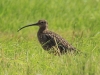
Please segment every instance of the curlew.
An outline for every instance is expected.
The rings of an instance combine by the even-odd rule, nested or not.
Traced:
[[[24,28],[31,26],[39,26],[39,29],[37,35],[39,41],[44,50],[51,51],[49,50],[54,50],[52,51],[56,53],[54,54],[60,54],[58,55],[70,52],[74,53],[72,52],[77,52],[76,49],[77,48],[75,48],[64,39],[59,35],[54,32],[48,30],[48,24],[46,20],[39,20],[37,23],[28,25],[22,27],[17,31],[19,31]]]

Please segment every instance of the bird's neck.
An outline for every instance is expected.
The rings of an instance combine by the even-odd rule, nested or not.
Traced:
[[[43,27],[39,27],[39,29],[38,33],[42,33],[46,30],[48,30],[47,26],[41,26]]]

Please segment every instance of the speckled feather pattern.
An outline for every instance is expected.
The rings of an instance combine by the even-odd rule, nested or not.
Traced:
[[[48,50],[52,48],[52,46],[56,46],[57,45],[61,53],[63,53],[69,51],[74,50],[76,49],[65,40],[60,36],[57,34],[51,31],[47,30],[43,31],[42,33],[38,33],[37,37],[38,35],[38,39],[41,44],[43,48],[43,49]]]
[[[48,30],[48,24],[46,20],[39,20],[37,23],[33,24],[31,24],[24,26],[17,31],[19,31],[24,28],[31,26],[39,26],[39,29],[37,35],[39,41],[43,48],[43,49],[48,51],[52,49],[52,48],[57,50],[59,54],[65,53],[73,51],[76,51],[76,49],[65,40],[60,36],[57,34],[53,32]]]

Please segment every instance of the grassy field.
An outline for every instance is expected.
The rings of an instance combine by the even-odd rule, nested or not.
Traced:
[[[48,0],[1,0],[0,3],[0,75],[100,75],[100,25],[100,0],[52,0],[54,1]],[[49,54],[48,52],[43,50],[37,39],[37,35],[38,27],[33,27],[27,28],[19,32],[17,32],[18,29],[23,26],[28,24],[35,23],[40,19],[44,19],[48,21],[49,26],[49,30],[51,30],[57,33],[58,33],[68,41],[74,46],[79,49],[83,52],[87,54],[87,56],[82,55],[76,55],[66,54],[59,57],[60,56],[54,56],[53,54]]]

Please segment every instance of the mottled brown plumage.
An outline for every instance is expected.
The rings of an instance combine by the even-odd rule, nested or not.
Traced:
[[[39,20],[37,23],[28,25],[23,27],[18,30],[19,31],[24,28],[26,27],[33,26],[39,26],[39,29],[37,35],[38,39],[44,50],[48,50],[48,51],[52,49],[57,49],[55,51],[60,54],[61,54],[69,52],[74,52],[77,50],[75,48],[66,41],[60,36],[57,34],[53,32],[48,30],[48,25],[47,21],[43,20]]]

